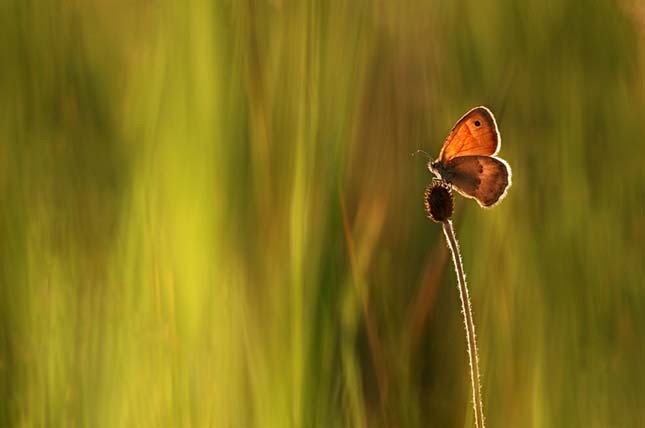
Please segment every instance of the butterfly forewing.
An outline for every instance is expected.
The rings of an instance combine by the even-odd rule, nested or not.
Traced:
[[[505,195],[511,183],[511,170],[507,163],[500,159],[487,156],[460,156],[446,163],[446,169],[450,176],[450,181],[454,188],[464,196],[476,199],[482,207],[491,207],[501,200]]]
[[[439,161],[446,162],[457,157],[478,155],[489,156],[496,154],[500,146],[500,138],[496,123],[493,115],[486,107],[480,106],[471,110],[462,117],[455,125],[444,143],[439,156]]]

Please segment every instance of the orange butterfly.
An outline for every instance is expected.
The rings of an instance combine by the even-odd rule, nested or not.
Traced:
[[[492,207],[504,198],[511,184],[511,169],[507,162],[494,156],[499,150],[501,141],[496,122],[492,112],[485,107],[481,106],[469,111],[456,123],[444,143],[437,160],[428,162],[428,167],[431,172],[440,179],[448,183],[461,194],[469,198],[474,198],[483,207]]]

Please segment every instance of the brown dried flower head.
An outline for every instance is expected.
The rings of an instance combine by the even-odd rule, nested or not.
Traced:
[[[449,220],[453,213],[454,206],[452,192],[449,184],[441,180],[433,180],[431,184],[427,187],[424,195],[425,207],[429,218],[434,221],[440,223]]]

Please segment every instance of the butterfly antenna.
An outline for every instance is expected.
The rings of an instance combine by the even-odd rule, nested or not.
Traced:
[[[426,152],[423,150],[419,149],[412,153],[412,156],[414,156],[418,154],[421,154],[428,158],[430,160],[431,160],[431,156]]]

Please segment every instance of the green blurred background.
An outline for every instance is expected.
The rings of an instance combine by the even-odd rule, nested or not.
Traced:
[[[645,5],[640,1],[523,1],[213,0],[1,0],[0,5],[0,427],[473,427],[465,341],[455,277],[439,226],[425,219],[422,194],[431,177],[422,158],[409,156],[418,147],[436,155],[450,127],[469,107],[484,104],[496,114],[503,141],[501,154],[513,168],[513,186],[502,204],[490,211],[458,196],[455,224],[469,281],[479,341],[485,411],[489,427],[645,427],[645,167]]]

